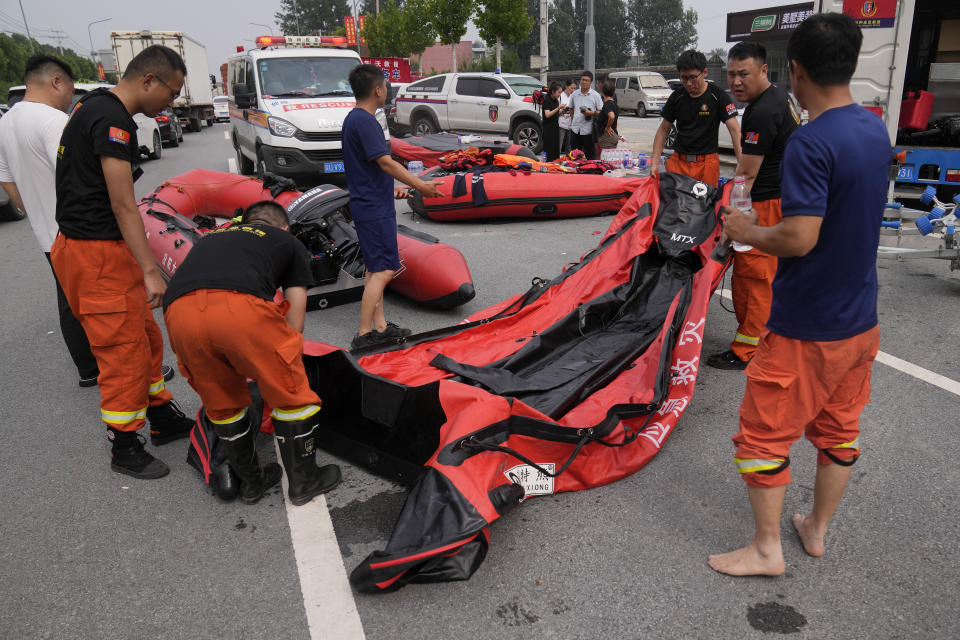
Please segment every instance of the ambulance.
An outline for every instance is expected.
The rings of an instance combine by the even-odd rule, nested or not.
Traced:
[[[346,38],[339,36],[287,36],[257,37],[257,49],[239,51],[228,59],[227,70],[231,138],[236,154],[237,170],[244,175],[274,173],[304,183],[315,183],[343,177],[344,170],[341,135],[343,121],[356,102],[347,77],[352,69],[362,62],[358,53],[345,48]],[[382,128],[385,139],[389,139],[386,116],[380,109],[375,115]]]

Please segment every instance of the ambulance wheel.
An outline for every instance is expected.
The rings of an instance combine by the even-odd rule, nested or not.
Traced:
[[[237,169],[241,175],[252,175],[254,172],[254,163],[250,160],[241,152],[239,148],[235,148]]]
[[[264,176],[267,172],[267,168],[262,152],[258,149],[256,153],[255,172],[258,179],[262,180]]]
[[[638,102],[637,106],[635,110],[636,116],[644,119],[647,115],[646,109],[644,104]]]
[[[150,159],[156,160],[161,158],[162,152],[162,140],[159,131],[154,131],[153,136],[153,141],[152,148],[148,155]]]

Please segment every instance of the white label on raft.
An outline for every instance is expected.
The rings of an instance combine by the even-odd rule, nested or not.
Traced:
[[[521,485],[526,493],[520,502],[531,496],[554,494],[554,478],[543,473],[535,467],[528,465],[519,465],[504,471],[504,475],[512,482]],[[555,463],[542,463],[538,465],[551,474],[555,472]]]

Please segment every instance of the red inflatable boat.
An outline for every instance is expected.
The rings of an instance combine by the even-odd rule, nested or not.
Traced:
[[[391,156],[405,166],[412,160],[421,160],[425,168],[440,166],[439,158],[445,154],[455,150],[473,147],[480,149],[489,149],[496,154],[509,154],[536,159],[536,155],[524,146],[515,144],[507,140],[486,139],[476,140],[466,143],[460,143],[458,134],[452,133],[439,133],[421,137],[410,136],[402,138],[393,137],[390,142]]]
[[[418,192],[410,203],[414,212],[436,221],[451,221],[499,218],[559,218],[592,216],[619,211],[638,187],[650,178],[642,177],[625,177],[619,178],[593,174],[568,174],[515,171],[492,171],[483,173],[461,173],[435,178],[442,197],[424,198]]]
[[[228,173],[196,169],[166,181],[139,202],[139,207],[149,244],[162,271],[169,279],[205,231],[233,217],[248,205],[258,200],[273,199],[286,208],[291,222],[290,230],[305,244],[313,257],[311,264],[316,283],[308,292],[308,309],[317,309],[360,299],[364,280],[364,268],[355,230],[349,217],[347,192],[331,185],[322,185],[305,192],[275,188],[273,196],[260,180]],[[455,248],[439,242],[437,238],[399,225],[397,238],[402,267],[389,286],[394,291],[430,307],[447,309],[462,305],[475,296],[471,275],[462,254]]]

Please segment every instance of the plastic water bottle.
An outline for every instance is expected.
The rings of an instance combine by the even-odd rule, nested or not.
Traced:
[[[745,213],[749,213],[752,207],[752,199],[744,177],[739,175],[734,177],[734,184],[729,201],[732,206]],[[750,245],[744,244],[733,240],[732,246],[735,251],[744,252],[754,248]]]
[[[540,162],[542,163],[546,163],[547,161],[547,154],[544,150],[540,155]]]
[[[641,152],[642,153],[638,153],[637,160],[637,164],[638,168],[643,169],[647,168],[647,157],[645,153]]]
[[[418,160],[410,160],[407,165],[407,170],[412,174],[416,176],[423,172],[423,162]]]
[[[622,165],[624,169],[630,169],[632,165],[632,161],[631,154],[630,150],[626,149],[622,151]]]

